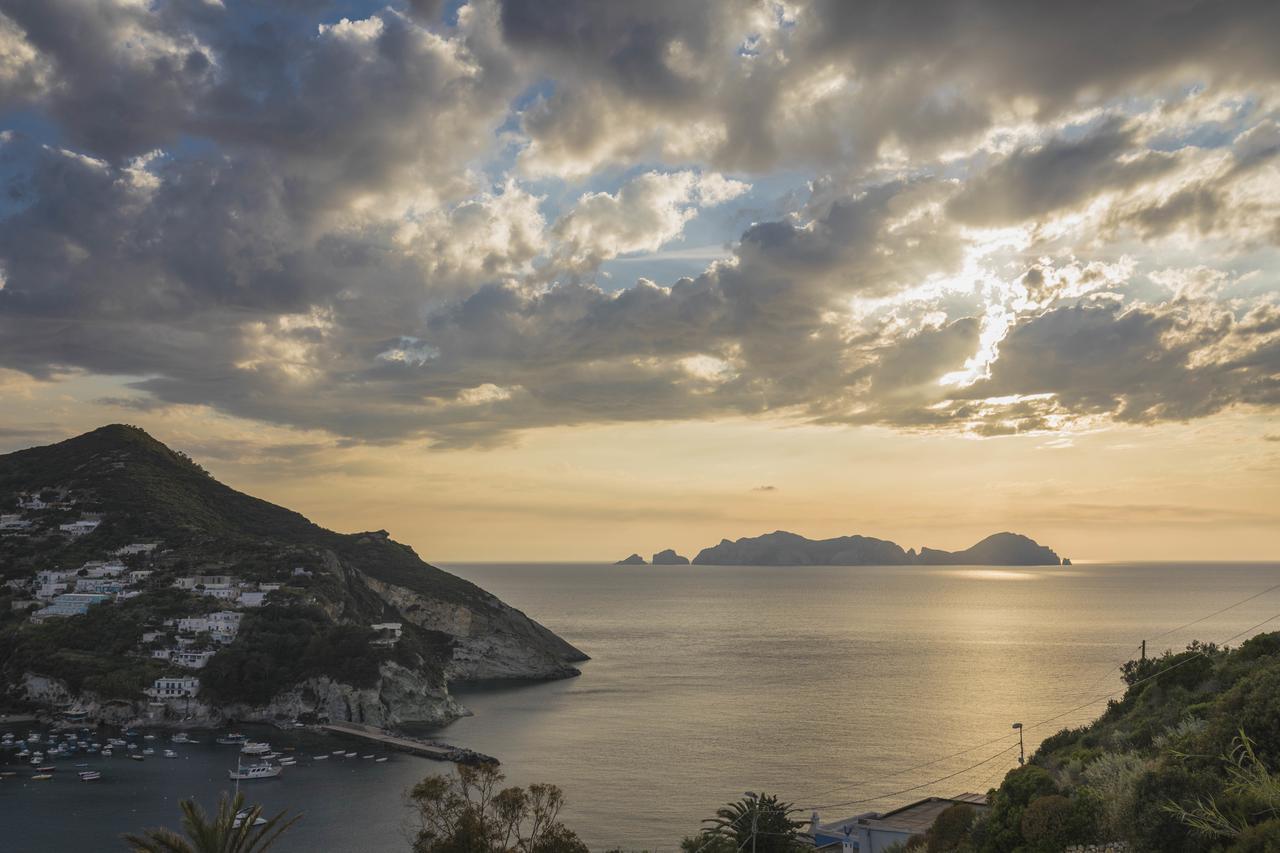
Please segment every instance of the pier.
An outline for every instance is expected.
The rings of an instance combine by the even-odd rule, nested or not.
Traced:
[[[372,726],[350,722],[320,724],[319,728],[334,734],[354,737],[377,743],[386,747],[440,761],[451,761],[457,763],[498,763],[496,759],[467,749],[436,744],[411,738],[391,734]]]

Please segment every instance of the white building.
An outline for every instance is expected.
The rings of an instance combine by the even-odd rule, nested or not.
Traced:
[[[261,607],[267,594],[267,593],[259,591],[244,591],[240,593],[238,601],[243,607]]]
[[[7,532],[28,530],[33,524],[18,514],[0,514],[0,531]]]
[[[42,586],[47,584],[58,583],[74,579],[77,575],[77,570],[41,570],[36,573],[35,579],[37,586]]]
[[[291,575],[295,577],[310,577],[313,575],[311,571],[303,567],[296,567],[292,569]]]
[[[172,662],[185,668],[194,669],[198,669],[203,668],[214,655],[216,652],[209,650],[202,651],[178,651],[172,654],[171,658]]]
[[[177,628],[180,632],[193,634],[208,633],[216,642],[229,643],[234,639],[238,632],[242,614],[234,611],[220,611],[203,616],[178,619]]]
[[[372,645],[381,645],[390,646],[395,644],[400,639],[402,632],[402,623],[377,623],[369,626],[379,634],[378,638],[372,641]]]
[[[136,570],[129,573],[128,577],[130,584],[136,584],[144,581],[150,577],[154,573],[150,570]]]
[[[204,589],[196,591],[204,595],[220,600],[227,601],[235,601],[240,595],[240,589],[233,587],[208,587]]]
[[[266,593],[277,591],[283,587],[283,583],[271,582],[266,583],[259,583],[258,586],[259,591]]]
[[[133,543],[117,549],[112,554],[120,556],[134,555],[153,552],[157,547],[158,543]]]
[[[200,685],[199,679],[194,677],[164,677],[156,680],[153,686],[145,692],[154,699],[167,699],[193,697],[198,693]]]
[[[103,594],[83,593],[72,593],[57,596],[50,605],[32,615],[31,619],[35,622],[42,622],[49,618],[58,618],[85,614],[92,605],[101,603],[109,600],[109,596]]]
[[[91,561],[84,564],[81,568],[86,571],[88,576],[93,578],[110,577],[115,577],[124,573],[128,568],[122,563],[114,560],[109,562],[97,561]]]
[[[35,510],[45,509],[48,505],[37,495],[24,495],[19,501],[19,507],[24,509]]]
[[[51,599],[65,592],[69,589],[69,584],[65,582],[58,582],[56,583],[47,583],[38,586],[35,591],[35,597],[39,599]]]
[[[81,536],[92,532],[100,525],[100,521],[95,519],[82,519],[77,521],[59,525],[60,530],[74,537]]]
[[[141,642],[145,644],[150,643],[167,636],[167,632],[161,631],[146,631],[141,636]]]
[[[79,578],[75,584],[75,592],[80,593],[98,593],[112,595],[123,592],[124,586],[120,581],[107,578]]]

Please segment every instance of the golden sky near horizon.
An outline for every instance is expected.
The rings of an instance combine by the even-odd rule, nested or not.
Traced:
[[[609,560],[785,529],[813,537],[863,533],[913,547],[964,548],[993,531],[1020,531],[1074,559],[1280,559],[1280,79],[1276,3],[1108,4],[1104,15],[1063,4],[1020,5],[1018,14],[972,14],[965,3],[937,3],[924,15],[899,6],[786,0],[630,3],[362,0],[340,4],[154,4],[11,3],[0,15],[0,451],[52,441],[110,422],[134,423],[197,458],[228,484],[297,509],[334,530],[386,528],[430,560]]]

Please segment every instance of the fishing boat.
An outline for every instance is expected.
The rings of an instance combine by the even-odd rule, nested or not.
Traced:
[[[171,742],[176,743],[194,743],[185,732],[179,732],[171,736]]]
[[[228,733],[227,735],[217,738],[216,743],[223,745],[239,745],[247,742],[247,736],[239,733]]]
[[[246,741],[241,748],[241,753],[247,755],[262,755],[271,751],[271,745],[266,742],[258,742]]]

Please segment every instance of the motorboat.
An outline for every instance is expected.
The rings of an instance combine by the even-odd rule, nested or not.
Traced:
[[[240,749],[241,753],[247,755],[263,755],[272,751],[270,743],[264,742],[259,742],[245,741]]]
[[[82,781],[95,781],[101,778],[102,775],[100,771],[87,770],[79,773],[78,778]]]
[[[217,738],[216,743],[223,745],[239,745],[244,743],[248,740],[247,736],[239,733],[228,733],[227,735]]]
[[[165,749],[163,753],[163,757],[167,759],[175,759],[179,757],[175,751],[171,749]]]
[[[236,781],[272,778],[279,776],[283,770],[280,766],[268,764],[256,764],[247,766],[238,765],[236,769],[227,771],[229,778]]]

